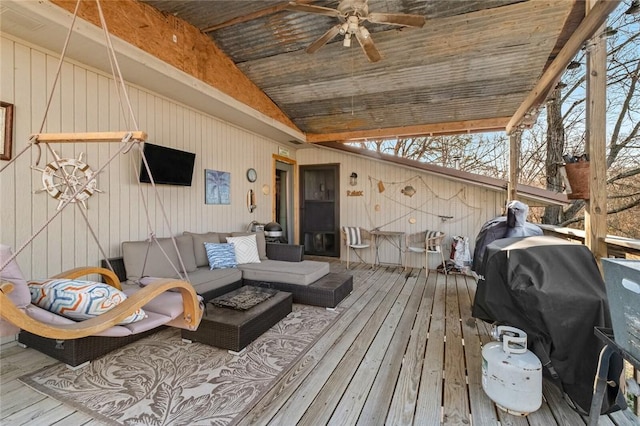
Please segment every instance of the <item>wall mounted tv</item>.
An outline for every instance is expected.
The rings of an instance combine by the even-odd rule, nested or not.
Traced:
[[[148,164],[155,183],[172,185],[191,186],[195,161],[195,153],[187,152],[149,143],[144,143],[143,152]],[[141,166],[139,178],[140,182],[152,183],[143,162],[141,160]]]

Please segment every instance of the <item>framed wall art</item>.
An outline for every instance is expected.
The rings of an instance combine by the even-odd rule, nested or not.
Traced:
[[[0,160],[10,160],[12,153],[13,125],[13,121],[14,105],[10,103],[0,102]]]
[[[221,204],[226,205],[230,204],[230,173],[227,172],[205,169],[205,204]]]

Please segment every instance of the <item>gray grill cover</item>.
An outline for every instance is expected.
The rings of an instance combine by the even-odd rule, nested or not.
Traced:
[[[507,215],[495,218],[487,222],[483,225],[476,238],[472,269],[479,275],[484,275],[484,270],[482,266],[482,262],[487,245],[498,239],[516,237],[539,236],[543,235],[542,231],[538,226],[526,221],[529,207],[520,201],[511,201],[507,207]]]
[[[489,322],[496,322],[520,328],[527,333],[530,349],[544,362],[544,351],[548,354],[551,363],[559,375],[564,390],[583,411],[589,412],[599,353],[604,344],[594,335],[594,326],[611,327],[611,323],[604,283],[592,254],[586,246],[549,236],[535,236],[523,238],[508,238],[497,240],[487,246],[483,262],[484,278],[479,280],[473,307],[473,316]],[[620,407],[612,405],[616,397],[615,392],[603,402],[603,412],[614,411]],[[618,362],[621,370],[621,358]]]

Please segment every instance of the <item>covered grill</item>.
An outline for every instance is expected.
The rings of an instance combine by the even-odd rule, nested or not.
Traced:
[[[594,333],[594,326],[611,328],[611,322],[605,286],[594,257],[586,246],[549,236],[533,236],[524,238],[506,238],[497,240],[487,246],[483,261],[484,278],[479,279],[473,307],[473,316],[489,322],[495,322],[519,328],[527,333],[531,350],[540,358],[548,373],[556,372],[558,377],[556,382],[585,414],[589,412],[599,353],[603,346]],[[602,412],[610,412],[626,406],[618,387],[608,387],[609,396],[603,401]],[[619,378],[622,367],[622,359],[617,355],[617,361],[612,360],[609,376]]]

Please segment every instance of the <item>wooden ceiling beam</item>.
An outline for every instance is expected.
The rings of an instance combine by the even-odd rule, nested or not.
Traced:
[[[336,141],[341,142],[348,142],[367,139],[379,139],[397,137],[426,136],[435,136],[496,131],[504,131],[506,125],[511,117],[500,117],[494,118],[441,123],[389,128],[342,132],[318,134],[307,133],[307,143],[316,143]]]
[[[287,1],[282,3],[262,9],[253,12],[246,15],[240,16],[218,24],[202,29],[202,32],[205,33],[211,32],[234,25],[246,22],[276,13],[283,10],[291,3]],[[297,0],[298,5],[299,4],[309,3],[313,0]]]
[[[543,74],[534,88],[513,115],[506,126],[506,133],[510,134],[517,129],[520,124],[527,113],[534,109],[539,108],[545,101],[549,93],[555,86],[568,65],[587,40],[593,36],[598,29],[606,20],[609,15],[617,6],[621,0],[598,0],[597,4],[592,8],[588,14],[575,31],[550,65]]]

